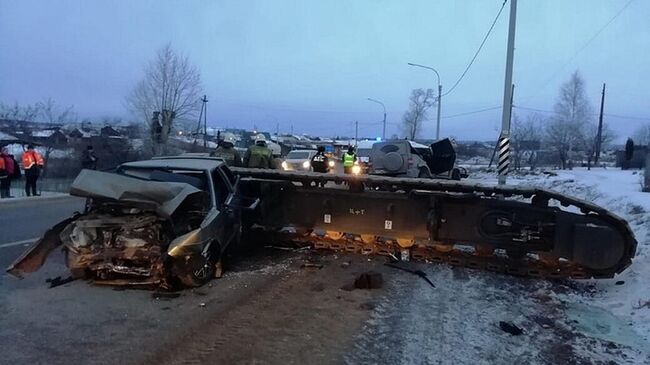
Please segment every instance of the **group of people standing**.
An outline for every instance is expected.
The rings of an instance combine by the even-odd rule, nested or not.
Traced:
[[[266,168],[271,169],[275,168],[274,164],[272,151],[267,147],[266,138],[263,134],[258,134],[255,138],[255,143],[249,147],[242,160],[241,155],[234,146],[236,141],[235,136],[230,133],[226,133],[216,149],[211,155],[217,157],[224,159],[229,166],[237,167],[260,168]],[[329,159],[323,146],[319,146],[316,154],[312,157],[311,162],[312,171],[322,173],[328,173],[330,169]],[[352,168],[357,160],[357,158],[354,147],[350,146],[342,158],[343,167],[346,174],[352,173]]]
[[[36,196],[40,195],[37,191],[36,183],[40,175],[41,170],[44,165],[44,160],[41,154],[34,150],[34,145],[29,145],[22,156],[22,162],[25,178],[25,192],[27,196]],[[13,155],[9,153],[8,148],[4,147],[0,151],[0,198],[12,198],[10,191],[12,181],[20,179],[22,175],[20,167]]]
[[[274,169],[273,155],[266,142],[266,137],[262,134],[258,134],[255,138],[255,143],[249,147],[242,160],[241,154],[234,148],[235,140],[235,136],[230,133],[226,133],[216,149],[211,155],[217,157],[223,158],[229,166],[238,167],[263,168]]]

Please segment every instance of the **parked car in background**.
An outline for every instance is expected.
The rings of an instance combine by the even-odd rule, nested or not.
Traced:
[[[285,159],[282,163],[281,166],[284,171],[312,171],[311,161],[312,157],[318,152],[315,150],[293,150],[288,153]]]

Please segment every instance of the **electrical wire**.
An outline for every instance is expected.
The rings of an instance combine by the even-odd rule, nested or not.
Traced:
[[[504,1],[489,29],[486,34],[471,60],[463,72],[453,86],[445,93],[441,96],[445,96],[449,94],[456,88],[467,73],[473,64],[481,50],[486,42],[503,10],[508,0],[504,0]]]
[[[584,50],[615,20],[634,0],[629,0],[624,6],[603,25],[582,47],[567,61],[552,74],[552,76],[547,79],[541,87],[537,88],[537,92],[531,96],[524,99],[524,102],[529,101],[534,98],[538,96],[540,92],[550,84],[550,82],[554,80],[566,66],[567,66]]]
[[[641,120],[650,121],[650,117],[645,117],[631,116],[616,114],[607,113],[603,113],[603,116],[605,116],[624,119]],[[526,110],[552,114],[561,114],[555,111],[527,107],[517,106],[513,105],[513,108]],[[589,115],[597,116],[600,114],[598,113],[592,113]]]
[[[468,115],[480,113],[492,110],[502,109],[502,106],[497,106],[495,107],[485,108],[483,109],[472,111],[455,114],[451,115],[441,116],[441,119],[446,119],[458,117]]]

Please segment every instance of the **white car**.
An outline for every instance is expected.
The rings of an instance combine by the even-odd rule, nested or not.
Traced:
[[[312,171],[311,161],[313,156],[318,152],[315,150],[293,150],[295,151],[290,151],[281,165],[284,171]]]

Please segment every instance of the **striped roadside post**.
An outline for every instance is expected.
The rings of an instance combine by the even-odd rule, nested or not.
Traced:
[[[510,144],[509,137],[505,136],[500,136],[498,143],[498,162],[497,169],[499,181],[499,184],[505,184],[506,176],[509,170]]]

